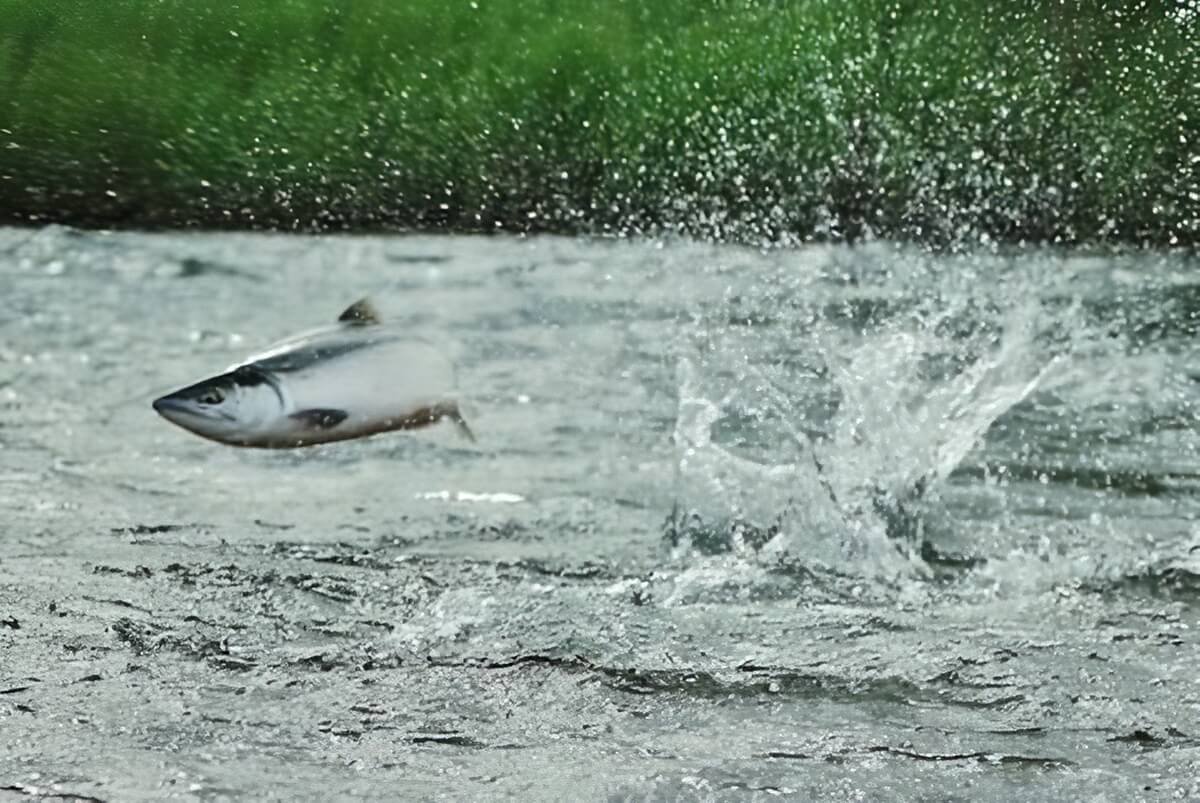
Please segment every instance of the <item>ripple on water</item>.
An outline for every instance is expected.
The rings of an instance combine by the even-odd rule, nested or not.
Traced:
[[[1195,419],[1200,384],[1191,380],[1195,264],[1183,258],[1089,257],[1034,251],[1004,255],[931,256],[879,244],[769,252],[695,244],[488,238],[97,234],[53,228],[0,232],[0,366],[17,368],[0,380],[0,636],[15,679],[6,731],[22,766],[61,776],[144,778],[171,744],[188,766],[246,789],[286,788],[300,768],[316,789],[346,782],[341,765],[445,782],[447,768],[495,779],[478,789],[556,788],[564,776],[592,777],[600,761],[629,794],[829,793],[886,797],[936,766],[946,782],[970,782],[981,800],[1026,796],[1033,782],[1049,795],[1140,794],[1147,783],[1187,791],[1196,656]],[[153,389],[210,373],[255,347],[324,320],[367,292],[395,318],[456,349],[480,444],[465,450],[440,430],[283,454],[231,450],[166,427],[147,405]],[[69,746],[43,723],[75,716]],[[263,769],[273,750],[287,753],[287,772]]]

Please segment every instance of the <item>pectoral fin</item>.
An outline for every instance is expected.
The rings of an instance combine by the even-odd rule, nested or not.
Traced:
[[[292,413],[289,418],[302,422],[307,428],[323,430],[331,429],[341,423],[349,416],[346,410],[326,408],[312,408]]]

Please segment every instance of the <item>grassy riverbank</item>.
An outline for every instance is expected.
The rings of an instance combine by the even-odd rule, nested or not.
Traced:
[[[976,239],[1195,244],[1200,237],[1200,77],[1200,19],[1177,3],[1095,3],[1071,12],[1049,2],[996,11],[978,0],[932,4],[875,0],[725,1],[439,0],[225,4],[0,0],[0,219],[139,226],[418,227],[576,231],[679,231],[746,241],[874,234],[933,242]]]

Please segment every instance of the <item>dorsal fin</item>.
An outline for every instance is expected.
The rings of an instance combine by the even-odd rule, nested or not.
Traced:
[[[379,324],[381,320],[376,310],[369,300],[364,297],[345,309],[338,317],[338,322],[359,325]]]

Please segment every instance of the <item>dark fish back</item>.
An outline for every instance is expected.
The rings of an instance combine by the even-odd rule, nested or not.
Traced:
[[[378,339],[365,338],[363,339],[349,339],[333,342],[308,344],[295,349],[254,361],[252,365],[260,370],[278,374],[305,370],[320,362],[332,360],[377,344],[382,341]]]

